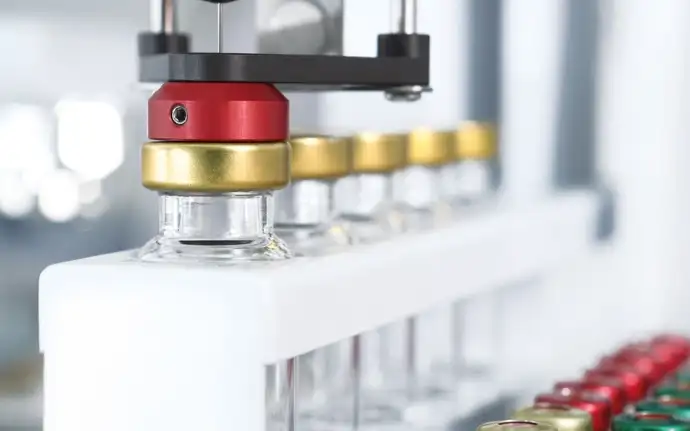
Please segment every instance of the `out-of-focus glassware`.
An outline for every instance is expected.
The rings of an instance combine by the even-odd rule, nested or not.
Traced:
[[[335,190],[337,182],[352,172],[352,148],[350,139],[313,135],[304,135],[291,137],[292,157],[292,182],[284,189],[276,192],[276,209],[275,230],[278,235],[285,240],[291,250],[298,255],[320,255],[336,251],[341,247],[353,243],[348,227],[348,223],[339,216],[335,203]]]
[[[335,188],[337,181],[351,173],[352,167],[352,148],[350,139],[313,135],[303,135],[291,137],[292,155],[292,183],[285,189],[276,193],[276,231],[297,256],[319,256],[335,252],[353,242],[347,222],[338,216],[335,204]],[[296,358],[292,370],[286,369],[287,364],[279,364],[271,368],[272,389],[268,394],[276,400],[284,400],[279,390],[286,390],[294,385],[295,394],[294,421],[296,427],[304,430],[352,429],[355,415],[352,344],[350,339],[311,351]],[[287,407],[278,401],[273,416],[283,417]],[[285,376],[292,373],[296,376],[289,381]]]
[[[400,134],[363,133],[352,137],[353,173],[347,180],[349,185],[346,196],[341,199],[343,203],[343,218],[351,225],[352,233],[356,240],[365,243],[377,242],[405,230],[404,215],[394,197],[394,174],[404,168],[407,163],[406,135]]]
[[[388,239],[406,230],[405,211],[394,196],[394,174],[405,168],[407,161],[407,144],[405,134],[363,133],[352,137],[353,174],[349,179],[348,195],[343,197],[343,218],[349,223],[355,240],[365,245]],[[355,397],[354,424],[355,429],[376,429],[392,427],[397,429],[404,425],[402,417],[404,408],[406,371],[404,357],[404,325],[394,324],[388,327],[367,332],[350,339],[353,362],[353,376]]]
[[[402,330],[405,334],[407,358],[407,404],[403,416],[410,426],[428,428],[449,426],[457,414],[457,380],[455,358],[452,347],[455,341],[452,331],[454,325],[452,312],[446,306],[430,310],[418,316],[408,317]],[[400,198],[405,206],[409,229],[413,231],[422,231],[449,225],[452,220],[452,208],[443,193],[444,175],[455,162],[455,134],[445,131],[435,131],[425,128],[412,130],[408,136],[408,166],[402,175]],[[442,349],[433,349],[421,342],[432,339],[437,340],[436,345],[442,345]]]
[[[424,230],[448,223],[451,219],[451,207],[444,199],[443,189],[444,173],[455,161],[455,149],[454,134],[444,131],[435,131],[425,128],[419,128],[410,132],[407,138],[407,150],[408,165],[401,174],[397,187],[399,189],[398,198],[406,210],[406,215],[408,228],[412,230]]]
[[[485,201],[492,196],[495,188],[493,179],[497,152],[497,134],[495,126],[489,123],[469,122],[460,126],[456,132],[455,141],[455,154],[457,162],[451,169],[446,170],[444,177],[444,193],[447,199],[457,208],[461,210],[469,205],[474,205]]]

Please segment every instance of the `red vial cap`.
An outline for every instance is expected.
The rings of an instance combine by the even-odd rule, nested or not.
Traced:
[[[565,381],[557,382],[554,386],[555,392],[570,395],[579,392],[590,392],[603,397],[610,402],[611,408],[613,414],[618,414],[622,412],[626,404],[625,393],[623,385],[617,379],[595,376],[588,379],[584,379],[579,381]]]
[[[664,366],[654,358],[649,355],[636,350],[625,350],[617,352],[615,356],[610,356],[602,358],[599,364],[601,366],[607,366],[628,365],[636,370],[653,386],[660,382],[666,374],[666,370]]]
[[[535,404],[547,403],[557,405],[564,405],[585,411],[591,415],[593,431],[607,431],[612,417],[611,407],[609,401],[602,397],[590,393],[582,392],[578,392],[570,395],[558,394],[540,394],[535,397]]]
[[[289,101],[271,84],[259,83],[167,82],[148,101],[148,128],[149,138],[153,140],[172,141],[211,142],[267,142],[286,141],[289,136]]]
[[[681,335],[675,334],[661,334],[654,337],[649,342],[654,345],[672,345],[686,352],[686,355],[690,355],[690,338]]]
[[[637,356],[646,356],[652,359],[657,365],[662,378],[667,376],[677,369],[687,358],[683,350],[674,345],[661,343],[656,345],[649,342],[639,342],[624,346],[613,356],[628,356],[632,357]]]
[[[603,365],[585,372],[584,379],[589,380],[602,378],[613,379],[617,380],[623,386],[625,394],[626,403],[633,403],[644,398],[649,388],[648,384],[638,372],[628,366],[607,366]]]
[[[660,338],[655,338],[645,343],[643,343],[650,347],[648,348],[660,357],[665,359],[667,358],[675,362],[675,368],[678,368],[690,358],[690,345],[684,343],[683,339],[676,341],[662,337]]]

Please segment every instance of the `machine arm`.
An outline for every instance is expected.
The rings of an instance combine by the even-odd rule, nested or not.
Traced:
[[[429,87],[429,61],[430,39],[428,35],[418,34],[414,25],[414,18],[408,15],[416,12],[416,1],[400,0],[398,32],[378,35],[377,57],[360,57],[324,55],[252,54],[219,52],[215,53],[188,53],[189,37],[174,31],[145,33],[139,37],[139,79],[144,82],[186,81],[193,82],[258,82],[280,84],[282,89],[297,91],[369,90],[385,91],[390,100],[417,100]],[[203,0],[217,4],[220,18],[223,4],[236,0]],[[158,0],[164,7],[169,0]],[[219,17],[219,42],[222,21]]]

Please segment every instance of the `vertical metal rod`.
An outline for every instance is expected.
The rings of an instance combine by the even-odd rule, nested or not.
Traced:
[[[417,361],[417,317],[411,317],[406,320],[405,325],[406,367],[407,391],[408,399],[413,399],[417,392],[417,385],[419,379]]]
[[[465,311],[464,302],[458,301],[452,305],[451,331],[452,361],[452,365],[454,376],[458,377],[462,374],[466,367],[464,349],[464,341]]]
[[[172,34],[177,31],[176,0],[150,0],[150,31],[154,33],[159,33]]]
[[[393,27],[392,31],[396,33],[411,34],[415,34],[417,31],[417,0],[392,0],[392,13]]]
[[[362,401],[361,397],[362,385],[362,354],[361,335],[355,335],[351,341],[351,364],[353,400],[353,410],[352,414],[353,420],[353,430],[360,430],[360,412],[362,408]]]
[[[217,48],[219,53],[223,52],[223,28],[222,24],[223,12],[223,4],[218,2],[217,7]]]
[[[296,385],[299,378],[298,375],[299,371],[298,360],[297,358],[292,358],[287,360],[287,385],[288,383],[287,394],[288,398],[287,403],[287,419],[288,423],[287,425],[288,431],[295,431],[296,415]]]

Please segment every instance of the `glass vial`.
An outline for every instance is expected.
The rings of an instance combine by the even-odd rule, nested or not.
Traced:
[[[351,227],[353,236],[360,242],[369,243],[380,241],[405,230],[404,215],[394,197],[394,174],[404,168],[407,163],[406,135],[391,134],[363,133],[352,137],[352,146],[353,164],[351,177],[345,179],[348,183],[347,195],[341,197],[343,219],[347,221]]]
[[[406,230],[404,214],[394,195],[394,175],[407,165],[406,135],[391,134],[363,133],[352,138],[353,164],[353,174],[349,179],[348,195],[343,197],[343,217],[350,224],[352,232],[358,242],[373,243],[381,241]],[[357,390],[356,404],[355,429],[372,429],[391,428],[400,429],[405,426],[403,418],[406,398],[405,333],[402,325],[395,324],[354,337],[351,341],[354,360],[353,376]]]
[[[290,253],[284,242],[274,234],[273,190],[283,187],[289,182],[289,147],[287,143],[247,144],[212,144],[149,142],[142,147],[142,177],[144,186],[160,193],[159,233],[138,252],[139,259],[147,261],[224,264],[229,265],[246,261],[279,260],[289,258]]]
[[[297,256],[318,256],[334,252],[352,243],[346,223],[337,215],[334,198],[336,182],[351,173],[352,165],[351,143],[349,139],[314,135],[303,135],[291,137],[292,157],[292,182],[287,188],[276,193],[276,232],[282,237]],[[319,430],[352,429],[355,413],[352,350],[350,339],[305,353],[296,358],[293,371],[297,378],[296,404],[293,410],[295,427],[305,430]]]
[[[403,416],[410,426],[425,428],[448,427],[457,414],[455,360],[452,349],[453,337],[453,315],[448,306],[441,306],[405,320],[403,326],[406,341],[407,385],[407,406]],[[443,170],[455,162],[455,149],[454,134],[443,131],[435,131],[420,127],[410,132],[407,139],[408,155],[408,166],[403,173],[400,189],[399,198],[407,209],[408,229],[415,231],[425,230],[449,224],[452,219],[451,207],[443,198]]]
[[[463,208],[483,202],[490,198],[495,190],[495,184],[497,144],[497,134],[495,126],[489,123],[469,122],[460,126],[456,133],[455,140],[455,150],[456,164],[451,168],[444,171],[444,193],[449,201],[457,208]]]
[[[345,431],[355,429],[357,421],[357,398],[359,394],[356,376],[355,356],[356,352],[352,339],[347,339],[315,350],[302,355],[297,358],[297,375],[299,376],[296,412],[296,427],[301,430],[319,431],[334,430],[341,430]]]
[[[298,255],[319,255],[337,251],[340,247],[350,245],[352,241],[347,224],[338,214],[335,202],[335,190],[337,182],[352,172],[352,149],[350,139],[315,135],[303,135],[291,137],[292,157],[292,183],[276,193],[276,232],[285,240],[292,251]]]
[[[422,230],[446,224],[451,221],[451,207],[443,198],[443,172],[446,167],[453,164],[455,160],[455,151],[454,134],[443,131],[439,132],[421,128],[411,131],[407,137],[408,159],[408,167],[402,172],[399,187],[398,198],[407,210],[409,230]]]
[[[291,358],[266,367],[266,379],[265,383],[266,389],[266,431],[294,431],[296,427],[296,401],[298,397],[296,391],[298,386],[297,383],[300,377],[297,372],[296,359]]]
[[[292,256],[286,245],[274,232],[273,191],[286,186],[290,179],[290,150],[287,142],[260,143],[242,143],[151,142],[144,144],[142,152],[142,179],[144,186],[160,193],[159,233],[138,251],[138,259],[148,262],[182,263],[186,265],[226,265],[245,264],[252,261],[267,261],[287,259]],[[266,367],[266,430],[294,430],[294,358]]]

